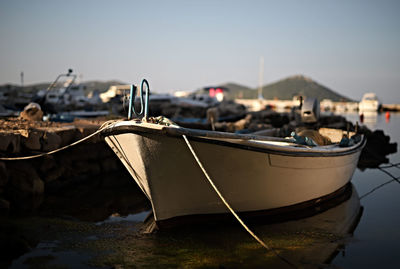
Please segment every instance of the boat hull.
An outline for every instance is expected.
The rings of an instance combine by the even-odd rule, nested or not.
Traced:
[[[374,93],[365,93],[360,103],[359,104],[359,111],[360,113],[367,112],[376,112],[379,110],[380,104],[380,103],[377,97]]]
[[[351,179],[357,164],[361,149],[342,154],[332,156],[324,154],[295,154],[279,153],[279,151],[257,150],[244,146],[239,146],[233,143],[220,143],[214,140],[187,137],[205,169],[219,190],[234,210],[238,212],[257,212],[287,207],[311,201],[318,202],[319,198],[328,196],[344,187]],[[170,136],[155,132],[144,133],[124,132],[106,136],[106,141],[124,164],[142,190],[151,201],[155,220],[159,222],[183,216],[218,214],[229,212],[209,183],[189,149],[182,136]]]
[[[380,109],[379,108],[380,105],[378,101],[363,101],[359,103],[359,109],[360,113],[365,112],[376,112]]]

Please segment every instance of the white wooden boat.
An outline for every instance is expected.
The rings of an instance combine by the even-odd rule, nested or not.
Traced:
[[[148,118],[149,85],[147,81],[143,79],[140,91],[141,111],[137,114],[133,102],[136,95],[136,86],[131,85],[128,120],[112,123],[102,131],[106,142],[121,160],[136,182],[151,202],[155,221],[161,226],[177,221],[202,219],[205,215],[213,217],[235,211],[243,215],[262,215],[314,205],[341,192],[352,177],[362,149],[366,142],[363,136],[358,136],[353,146],[341,147],[337,143],[326,146],[303,146],[285,138],[267,137],[183,128],[159,118]],[[331,141],[339,142],[342,137],[342,130],[339,134],[330,132]],[[143,94],[143,85],[147,85],[145,98]],[[131,121],[132,113],[140,118]]]
[[[280,209],[287,210],[308,205],[314,205],[344,188],[354,173],[361,151],[365,144],[365,140],[362,136],[357,143],[349,147],[340,147],[336,144],[312,147],[299,145],[283,138],[265,137],[189,129],[176,126],[168,126],[137,120],[127,120],[113,124],[103,132],[107,143],[121,160],[139,186],[151,202],[156,222],[162,225],[188,217],[196,218],[205,215],[221,214],[229,212],[210,185],[184,140],[183,135],[187,137],[195,152],[215,184],[235,211],[258,215],[262,213]]]

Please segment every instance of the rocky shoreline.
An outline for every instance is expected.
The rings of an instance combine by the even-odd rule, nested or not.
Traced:
[[[116,213],[124,215],[149,209],[150,205],[120,161],[106,144],[99,134],[91,138],[77,145],[54,154],[28,160],[0,161],[0,267],[30,250],[38,244],[37,238],[41,238],[43,232],[35,231],[39,234],[28,234],[13,222],[35,216],[64,218],[95,222],[104,220]],[[79,120],[72,123],[61,123],[23,120],[19,118],[9,118],[0,121],[0,157],[14,157],[35,155],[60,148],[89,135],[98,130],[105,120],[90,121],[86,120]]]
[[[87,181],[100,176],[111,175],[115,173],[121,174],[125,170],[120,162],[98,134],[76,146],[54,154],[28,160],[0,161],[0,209],[1,215],[24,215],[33,213],[42,205],[45,196],[64,191],[69,188],[82,186]],[[104,121],[76,121],[72,123],[34,122],[19,119],[12,118],[0,121],[0,156],[5,157],[27,156],[58,149],[97,131]],[[129,174],[124,172],[125,181],[130,182]]]

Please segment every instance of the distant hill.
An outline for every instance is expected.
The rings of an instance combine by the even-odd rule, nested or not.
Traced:
[[[267,85],[263,86],[263,97],[266,99],[273,99],[275,98],[283,100],[291,100],[294,96],[299,95],[306,97],[316,97],[320,101],[323,99],[330,99],[333,101],[351,101],[351,99],[339,94],[332,90],[316,82],[309,78],[302,75],[295,75],[297,76],[292,76]],[[219,86],[227,87],[230,90],[227,95],[228,99],[242,98],[249,99],[253,99],[258,98],[258,90],[256,89],[233,83],[227,83]]]
[[[229,90],[229,92],[227,94],[228,99],[244,98],[245,99],[249,98],[253,98],[253,90],[250,88],[239,84],[233,83],[227,83],[220,86],[230,89]]]
[[[265,99],[272,99],[276,97],[280,99],[286,100],[291,99],[296,95],[300,95],[308,97],[314,97],[321,101],[323,99],[330,99],[333,101],[351,101],[350,99],[337,93],[330,89],[318,83],[307,77],[300,75],[296,75],[265,86],[263,89],[263,95]]]
[[[302,75],[295,75],[264,86],[263,89],[263,97],[266,99],[273,99],[275,98],[283,100],[291,100],[294,96],[299,95],[307,97],[315,97],[319,100],[326,99],[330,99],[334,101],[351,101],[351,99],[341,95],[330,89],[316,82],[309,78]],[[258,91],[256,88],[252,88],[235,83],[226,83],[217,86],[220,87],[225,87],[229,89],[229,91],[226,95],[228,99],[244,98],[245,99],[256,99],[258,96]],[[21,88],[20,86],[7,84],[8,85],[0,85],[0,90],[24,92],[33,94],[42,89],[46,89],[51,83],[41,83],[39,84],[28,85]],[[92,81],[82,82],[82,84],[86,85],[86,94],[94,90],[98,90],[100,92],[104,92],[112,85],[122,85],[127,84],[120,81],[114,80],[102,82],[100,81]]]
[[[99,92],[103,92],[107,90],[110,86],[115,85],[124,85],[125,83],[115,80],[110,80],[112,81],[107,81],[103,82],[99,81],[93,81],[81,82],[86,86],[85,93],[86,95],[90,92],[94,90],[98,90]],[[0,90],[15,90],[27,93],[33,93],[33,94],[43,89],[47,89],[51,83],[36,83],[38,84],[27,85],[22,88],[20,86],[16,85],[8,84],[4,85],[0,85]]]

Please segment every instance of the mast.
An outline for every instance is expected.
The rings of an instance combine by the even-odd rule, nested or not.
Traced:
[[[22,89],[24,86],[24,73],[22,70],[20,74],[21,84]]]
[[[262,94],[263,84],[262,86],[263,82],[264,65],[264,57],[262,56],[260,57],[259,70],[259,80],[258,95],[258,99],[262,100],[263,99],[264,99]]]

